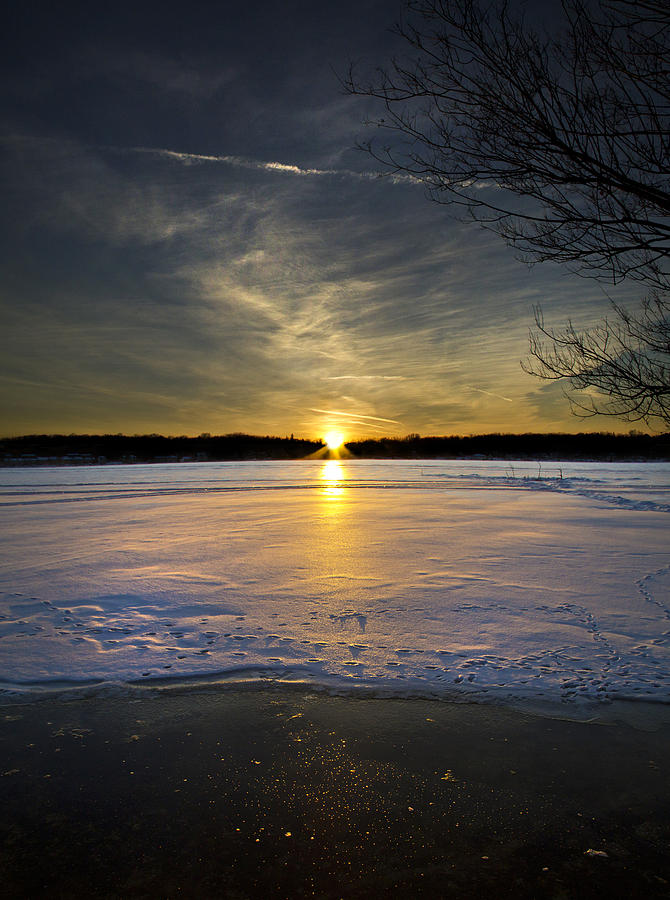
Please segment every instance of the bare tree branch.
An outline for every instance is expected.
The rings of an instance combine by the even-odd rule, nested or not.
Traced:
[[[539,315],[526,370],[542,376],[567,380],[575,390],[589,392],[585,410],[647,420],[658,416],[668,425],[667,321],[670,292],[670,6],[667,0],[563,0],[563,28],[555,37],[533,28],[503,0],[406,0],[406,18],[395,28],[409,52],[365,78],[351,68],[344,84],[348,92],[378,99],[384,112],[373,122],[389,143],[369,142],[362,146],[391,173],[404,173],[425,185],[432,200],[466,211],[471,218],[502,236],[526,262],[556,261],[588,276],[615,283],[625,278],[640,281],[649,297],[634,316],[615,306],[613,315],[591,331],[579,333],[570,324],[561,332],[545,329]]]
[[[640,311],[633,314],[614,303],[612,315],[590,330],[577,330],[570,321],[562,330],[546,327],[541,309],[535,311],[535,330],[530,337],[530,360],[522,365],[525,370],[544,379],[567,381],[571,389],[566,394],[576,415],[589,416],[600,414],[613,415],[631,421],[648,421],[658,418],[667,424],[670,420],[670,304],[657,296],[644,301]]]

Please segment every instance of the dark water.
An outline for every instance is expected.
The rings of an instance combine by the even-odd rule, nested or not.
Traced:
[[[338,698],[295,691],[232,691],[151,696],[140,699],[84,699],[2,707],[0,714],[0,826],[2,835],[0,896],[7,897],[278,897],[369,898],[399,896],[525,898],[670,897],[670,728],[642,732],[623,725],[592,725],[534,717],[502,709],[424,701]]]

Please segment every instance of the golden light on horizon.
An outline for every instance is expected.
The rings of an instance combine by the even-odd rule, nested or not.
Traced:
[[[331,431],[325,434],[324,439],[328,449],[331,450],[337,450],[344,444],[344,436],[342,433],[335,431]]]

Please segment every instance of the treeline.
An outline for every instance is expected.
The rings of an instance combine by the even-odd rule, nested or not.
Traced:
[[[107,434],[103,435],[32,435],[0,439],[0,465],[92,464],[111,463],[179,462],[259,459],[296,459],[310,455],[323,447],[323,442],[297,439],[290,437],[258,436],[239,433],[217,436],[203,434],[197,437],[180,436]]]
[[[491,434],[464,436],[432,436],[424,437],[414,434],[401,438],[383,438],[349,442],[346,447],[354,456],[366,458],[470,458],[549,460],[670,460],[670,434],[652,435],[633,431],[626,434],[602,433],[561,433]]]
[[[273,459],[277,460],[305,458],[326,449],[323,442],[281,437],[236,433],[218,436],[203,434],[197,437],[151,435],[32,435],[0,439],[0,465],[71,465],[117,463],[182,462]],[[403,459],[440,458],[448,459],[469,458],[548,460],[670,460],[670,433],[659,435],[631,432],[627,434],[600,433],[556,434],[494,434],[463,436],[421,436],[414,434],[401,438],[382,438],[347,442],[346,449],[355,458]]]

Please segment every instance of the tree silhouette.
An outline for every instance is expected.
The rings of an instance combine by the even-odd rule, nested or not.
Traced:
[[[559,379],[581,393],[572,406],[580,414],[604,413],[647,421],[656,416],[669,425],[670,208],[670,4],[665,0],[564,0],[562,28],[552,37],[531,25],[505,1],[483,6],[476,0],[408,0],[405,19],[395,27],[409,52],[366,78],[351,69],[345,83],[349,91],[379,100],[384,113],[372,123],[392,138],[387,144],[372,141],[362,146],[393,173],[401,173],[425,185],[432,200],[462,208],[469,217],[501,235],[526,262],[562,262],[581,274],[615,283],[625,279],[640,281],[647,296],[633,312],[612,304],[612,314],[594,328],[580,333],[569,323],[562,332],[545,327],[540,311],[531,338],[531,357],[523,368],[541,377]]]

